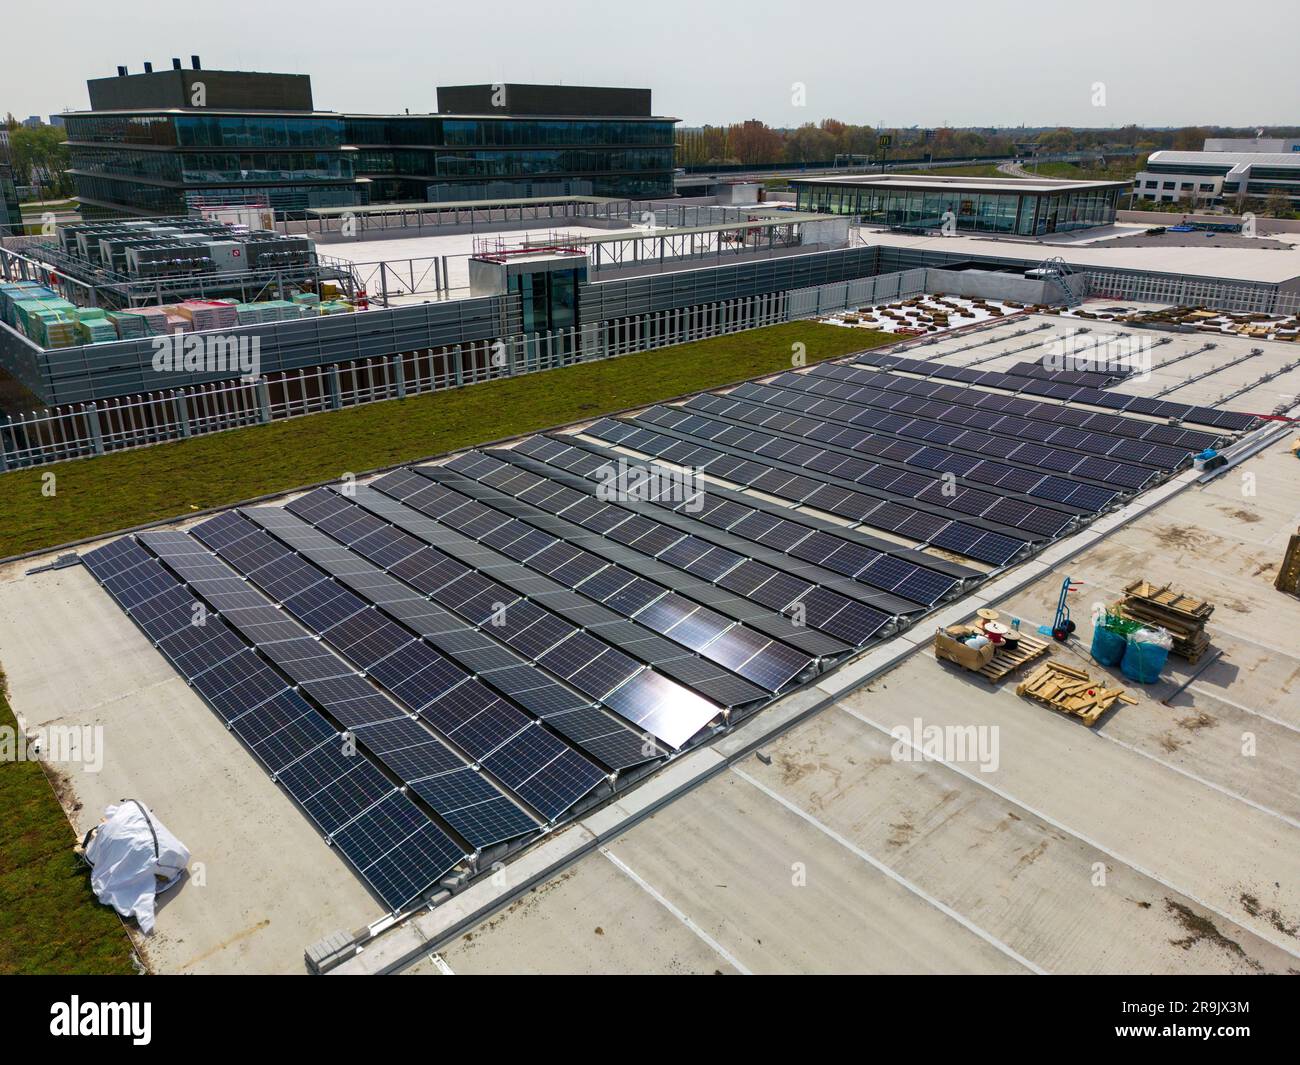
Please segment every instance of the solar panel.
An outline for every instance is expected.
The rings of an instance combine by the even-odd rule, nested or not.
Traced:
[[[524,796],[531,805],[549,820],[553,820],[575,803],[605,782],[605,776],[596,767],[537,726],[533,726],[504,744],[482,760],[484,766],[507,786]]]
[[[370,884],[391,911],[397,912],[418,898],[464,857],[461,847],[448,835],[426,819],[408,798],[395,793],[375,804],[337,831],[331,841]]]
[[[510,801],[473,769],[465,767],[416,780],[410,785],[412,791],[430,805],[451,826],[479,849],[537,831],[539,827],[525,811]]]

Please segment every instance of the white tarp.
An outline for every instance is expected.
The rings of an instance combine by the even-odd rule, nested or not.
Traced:
[[[97,897],[104,904],[111,905],[124,917],[135,916],[142,931],[149,934],[153,929],[155,914],[155,895],[176,883],[188,865],[190,853],[143,804],[135,800],[123,800],[121,805],[109,806],[85,852],[86,859],[92,868],[91,883]]]

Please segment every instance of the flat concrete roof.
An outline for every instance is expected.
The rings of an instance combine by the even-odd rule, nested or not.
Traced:
[[[1291,690],[1300,671],[1300,601],[1273,590],[1272,580],[1300,511],[1300,494],[1288,437],[1243,464],[1255,491],[1243,495],[1240,472],[1200,486],[1188,472],[940,613],[945,624],[988,602],[1032,627],[1050,621],[1063,575],[1081,582],[1079,638],[1053,655],[1100,675],[1088,658],[1089,611],[1137,577],[1172,583],[1216,603],[1210,638],[1223,653],[1165,706],[1161,701],[1197,668],[1173,658],[1161,683],[1144,689],[1115,675],[1139,700],[1110,713],[1092,730],[1015,695],[1013,677],[998,687],[935,661],[929,647],[934,618],[769,708],[741,728],[767,727],[802,706],[811,715],[615,837],[441,949],[441,964],[458,972],[932,972],[1281,972],[1300,967],[1300,944],[1292,930],[1300,911],[1300,710]],[[323,936],[379,919],[381,907],[263,770],[81,567],[26,576],[39,559],[0,568],[0,662],[7,671],[12,705],[25,724],[102,725],[104,767],[63,767],[70,820],[82,832],[123,795],[141,798],[191,849],[204,874],[164,898],[157,932],[141,948],[156,972],[302,971],[302,949]],[[1296,345],[1253,340],[1266,353],[1229,368],[1237,351],[1217,349],[1172,362],[1203,337],[1178,335],[1157,350],[1151,388],[1220,368],[1170,397],[1190,400],[1270,372]],[[995,730],[997,768],[956,759],[908,760],[890,731],[926,723]],[[677,761],[597,815],[607,821],[695,761],[742,748],[738,732]],[[944,352],[989,336],[993,355],[1011,322],[918,349],[959,363],[975,356]],[[878,677],[870,664],[881,656],[907,656]],[[577,824],[552,835],[546,845],[580,838]],[[1261,387],[1287,392],[1291,374]],[[1255,736],[1254,755],[1241,755],[1246,732]],[[443,971],[430,959],[412,971]]]
[[[583,858],[500,913],[454,939],[408,972],[779,973],[829,972],[1286,973],[1300,966],[1294,926],[1300,907],[1300,706],[1287,692],[1300,668],[1300,601],[1273,590],[1271,582],[1300,508],[1292,456],[1278,443],[1241,467],[1258,478],[1259,492],[1243,500],[1238,473],[1185,490],[1066,561],[1068,540],[1048,563],[1031,563],[1003,581],[1011,590],[995,607],[1030,628],[1052,619],[1063,574],[1079,581],[1080,638],[1053,650],[1054,658],[1126,687],[1139,701],[1109,713],[1093,730],[1015,694],[1016,677],[996,686],[934,659],[926,626],[920,626],[912,655]],[[1088,653],[1090,603],[1112,599],[1136,576],[1171,582],[1218,604],[1208,629],[1223,654],[1166,707],[1162,701],[1197,668],[1172,657],[1164,682],[1144,688],[1094,664]],[[922,759],[897,737],[912,735],[919,716],[923,727],[979,728],[997,739],[998,760]],[[1246,733],[1256,737],[1256,755],[1241,756]]]
[[[558,205],[582,203],[599,204],[625,201],[617,198],[586,196],[555,196],[549,197],[510,198],[490,200],[441,201],[417,203],[401,203],[355,206],[329,207],[308,209],[307,214],[318,217],[337,217],[349,214],[358,215],[376,215],[449,210],[459,210]]]
[[[1043,239],[999,239],[988,236],[959,233],[949,237],[910,234],[863,227],[861,232],[867,244],[940,251],[961,256],[989,256],[1041,260],[1057,257],[1095,269],[1123,269],[1219,278],[1230,281],[1285,282],[1300,276],[1300,234],[1271,234],[1266,240],[1290,243],[1290,250],[1214,247],[1208,238],[1203,247],[1106,247],[1095,231],[1083,230],[1071,239],[1071,234],[1059,234]],[[1120,227],[1107,227],[1101,237],[1117,236]],[[1123,232],[1141,232],[1150,226],[1124,227]]]
[[[1012,191],[1042,194],[1080,190],[1127,188],[1132,182],[1118,181],[1074,181],[1049,179],[991,178],[974,178],[965,176],[885,174],[846,175],[791,179],[791,185],[841,185],[868,187],[888,186],[909,189],[928,189],[939,188],[977,192],[999,192]]]

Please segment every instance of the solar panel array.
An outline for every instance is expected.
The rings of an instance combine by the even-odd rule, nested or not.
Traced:
[[[485,485],[514,483],[514,495],[500,494],[507,499],[546,495],[540,509],[562,517],[550,526],[566,546],[549,559],[539,551],[526,561],[546,568],[554,558],[563,558],[565,567],[584,566],[593,573],[576,581],[574,589],[601,602],[651,575],[675,590],[628,616],[676,641],[680,629],[694,641],[727,627],[721,612],[794,646],[823,655],[838,655],[867,642],[893,620],[893,615],[824,585],[801,579],[763,562],[649,518],[637,520],[632,511],[594,500],[592,494],[572,489],[489,456],[472,454],[449,465],[475,471]],[[599,525],[606,528],[600,539],[627,547],[610,552],[623,560],[600,569],[578,544],[603,545],[586,531]],[[736,656],[727,640],[701,646],[702,655],[730,667]],[[769,646],[747,664],[771,677],[778,676]],[[474,482],[453,477],[440,495],[444,501],[455,501],[455,487],[471,491]],[[435,468],[418,469],[430,479],[447,475]],[[828,573],[835,586],[842,582]],[[605,463],[589,454],[598,466]]]
[[[470,538],[463,549],[477,551],[492,564],[501,558],[512,559],[522,572],[516,582],[527,588],[529,570],[548,576],[559,566],[582,567],[591,575],[579,578],[571,571],[568,582],[575,593],[646,630],[648,635],[662,637],[645,655],[650,665],[666,665],[692,653],[758,688],[762,699],[783,689],[801,675],[811,675],[816,661],[807,654],[695,602],[657,582],[642,578],[589,552],[559,546],[561,541],[485,505],[419,477],[413,485],[410,474],[394,474],[378,480],[373,487],[392,496],[392,505],[404,505],[435,520],[444,531],[431,530],[432,537],[456,545],[459,536]],[[556,549],[544,559],[533,557],[546,548]]]
[[[136,540],[128,536],[82,556],[88,569],[189,683],[240,738],[382,900],[394,912],[420,896],[465,857],[465,849],[418,808],[369,760],[354,753],[347,739],[272,664],[237,635],[235,629],[213,613]],[[265,602],[253,592],[221,594],[232,613],[247,612],[252,620]],[[310,663],[314,656],[299,656],[297,629],[283,632],[283,659]]]
[[[803,378],[817,395],[830,395],[903,414],[921,414],[958,429],[967,427],[995,434],[1002,439],[1041,445],[1069,455],[1108,460],[1096,464],[1098,475],[1071,469],[1094,479],[1102,473],[1113,480],[1127,471],[1112,468],[1111,463],[1148,467],[1147,482],[1153,471],[1168,471],[1186,464],[1192,455],[1219,440],[1218,436],[1166,425],[988,392],[844,366],[818,367],[806,374],[781,375],[782,386],[799,387],[791,378]]]
[[[604,419],[584,431],[597,438],[678,464],[697,468],[708,474],[790,501],[890,532],[995,565],[1004,565],[1027,548],[1031,537],[1006,534],[943,515],[943,507],[920,507],[899,501],[905,497],[877,489],[851,487],[853,480],[809,477],[798,464],[768,459],[756,452],[727,445],[707,447],[694,440],[719,440],[719,434],[711,434],[706,420],[677,409],[656,407],[639,417],[618,421]],[[838,466],[851,461],[825,452],[815,458],[820,466]]]
[[[1056,383],[1101,389],[1108,387],[1135,373],[1134,367],[1118,366],[1106,370],[1054,369],[1041,362],[1029,361],[1022,361],[1009,366],[1004,372],[1013,377],[1023,377]],[[1028,387],[1022,386],[1022,391],[1029,391]]]
[[[867,541],[831,524],[813,522],[805,516],[787,516],[760,502],[715,490],[679,491],[675,481],[657,483],[647,475],[644,507],[624,498],[616,506],[630,513],[672,512],[674,528],[688,530],[683,538],[656,556],[724,587],[755,582],[764,574],[768,576],[755,587],[786,586],[780,575],[800,577],[897,614],[935,605],[975,572],[936,568],[938,562],[882,540]],[[520,443],[516,449],[492,453],[499,460],[545,472],[566,484],[583,483],[589,496],[609,481],[611,467],[625,457],[572,437],[533,437]],[[537,486],[517,490],[516,495],[562,517],[583,498]],[[846,586],[834,576],[847,577],[888,596]],[[840,599],[813,592],[814,597],[833,607]],[[793,600],[777,607],[784,613],[790,610]],[[584,514],[576,511],[573,519],[584,525]],[[807,592],[801,592],[798,602],[808,603]],[[654,468],[647,463],[639,464],[650,474]]]
[[[877,366],[909,373],[955,381],[969,385],[1049,396],[1070,403],[1101,407],[1120,412],[1196,423],[1231,432],[1247,431],[1259,420],[1254,415],[1109,391],[1097,387],[1052,381],[1028,380],[1015,374],[956,367],[928,361],[879,353],[864,355],[857,360],[858,366]],[[1209,441],[1218,439],[1217,434],[1193,434]],[[1199,451],[1212,444],[1208,442],[1194,448]]]
[[[970,427],[973,421],[998,422],[996,414],[956,412],[960,422],[944,422],[937,415],[943,404],[912,402],[910,397],[805,374],[786,373],[761,384],[745,383],[718,399],[743,400],[828,423],[809,435],[814,439],[936,470],[952,469],[968,479],[987,484],[1005,484],[1027,494],[1053,499],[1100,513],[1124,491],[1138,489],[1156,480],[1160,471],[1153,467],[1100,459],[1074,451]]]
[[[950,556],[1002,567],[1180,467],[1221,436],[1136,416],[1173,417],[1231,430],[1250,426],[1249,417],[1126,396],[1108,404],[1096,378],[1021,363],[1003,375],[869,354],[850,364],[827,364],[593,424],[578,433],[531,436],[511,447],[460,453],[444,463],[391,472],[367,485],[316,489],[282,506],[233,509],[191,529],[129,536],[83,556],[89,570],[393,912],[412,906],[458,866],[473,871],[482,852],[530,840],[654,765],[908,624],[985,576]]]

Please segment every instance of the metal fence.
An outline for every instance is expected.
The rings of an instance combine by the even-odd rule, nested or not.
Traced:
[[[818,286],[790,292],[787,297],[790,319],[825,315],[843,310],[878,304],[919,295],[926,291],[927,269],[913,269],[895,273]]]
[[[699,340],[919,295],[927,291],[927,268],[917,267],[897,272],[621,316],[559,332],[524,334],[272,373],[252,381],[228,381],[35,411],[0,422],[0,472],[25,468],[375,402],[401,398]],[[1233,284],[1133,272],[1087,271],[1091,297],[1173,303],[1198,303],[1226,310],[1295,313],[1298,297],[1269,285]]]
[[[1208,278],[1180,277],[1176,275],[1122,271],[1087,270],[1090,297],[1167,304],[1203,306],[1223,311],[1275,314],[1279,316],[1297,313],[1300,308],[1300,294],[1282,291],[1275,284],[1225,281]]]

